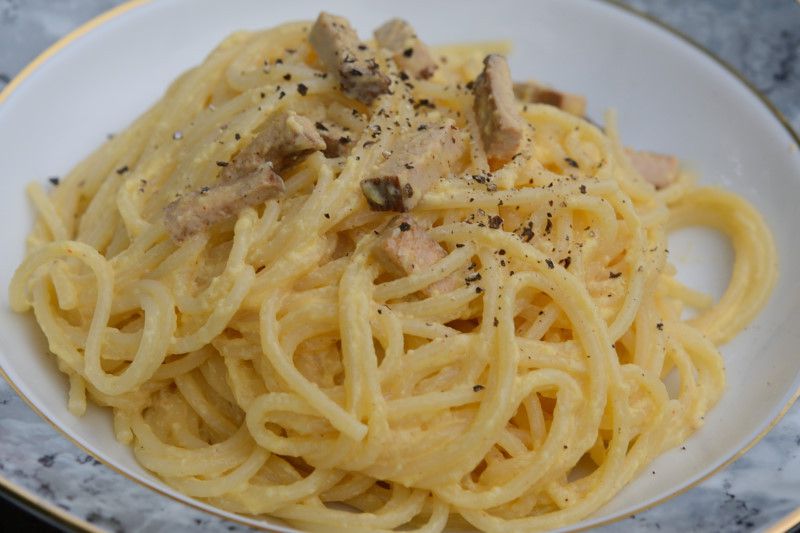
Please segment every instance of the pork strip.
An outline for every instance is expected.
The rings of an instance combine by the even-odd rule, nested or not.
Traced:
[[[444,125],[432,126],[414,131],[398,140],[389,158],[378,166],[372,176],[361,181],[361,188],[372,210],[405,212],[411,210],[435,183],[437,179],[450,173],[450,167],[462,153],[462,145],[456,134],[457,130],[452,121],[447,121]]]
[[[656,153],[652,152],[635,150],[627,147],[625,151],[636,171],[647,181],[654,185],[656,189],[662,189],[672,184],[678,178],[679,161],[675,156]]]
[[[585,116],[586,106],[586,100],[584,96],[560,91],[545,86],[533,81],[520,82],[512,84],[515,97],[524,103],[538,103],[550,105],[561,109],[571,114],[581,117]]]
[[[388,21],[374,31],[376,40],[380,46],[392,52],[395,61],[399,68],[418,79],[429,79],[437,68],[436,62],[428,47],[418,38],[413,28],[406,20],[395,18]]]
[[[167,205],[164,211],[165,225],[174,242],[179,244],[196,233],[206,230],[216,223],[234,216],[245,207],[258,205],[285,192],[284,180],[277,173],[312,152],[325,149],[326,145],[313,124],[307,119],[293,112],[280,112],[272,117],[255,139],[225,166],[220,174],[221,183],[212,187],[205,187],[198,191],[192,192]]]
[[[358,37],[355,31],[345,18],[322,12],[311,29],[309,40],[324,66],[337,77],[345,94],[368,105],[378,96],[389,92],[390,78],[381,72],[372,52]]]
[[[278,172],[314,151],[326,149],[326,144],[313,123],[306,118],[291,111],[284,111],[269,120],[264,129],[255,137],[251,143],[235,156],[228,166],[223,169],[220,177],[225,181],[247,176],[255,170],[266,161],[272,162],[273,168]]]
[[[428,269],[440,260],[447,256],[446,250],[428,234],[426,230],[418,224],[412,216],[404,214],[393,218],[382,233],[381,238],[377,247],[378,257],[390,272],[402,277]],[[456,276],[452,274],[424,288],[422,292],[428,296],[450,292],[456,289],[463,282]]]
[[[519,152],[524,132],[524,123],[518,109],[513,90],[509,68],[505,58],[501,55],[491,54],[484,59],[484,70],[474,82],[474,109],[485,151],[490,164],[494,167],[502,166],[509,161]]]
[[[165,225],[173,241],[179,244],[194,234],[208,230],[213,224],[232,217],[245,207],[258,205],[285,192],[284,180],[271,168],[270,162],[264,162],[258,169],[247,176],[222,183],[212,188],[205,187],[199,191],[192,192],[169,204],[165,209]]]

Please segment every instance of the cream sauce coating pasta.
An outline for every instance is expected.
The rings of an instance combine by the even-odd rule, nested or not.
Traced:
[[[391,91],[368,106],[344,95],[308,43],[309,23],[291,23],[268,30],[231,34],[203,63],[181,75],[151,109],[77,166],[49,195],[33,184],[28,191],[39,214],[25,258],[10,286],[11,305],[20,312],[32,309],[60,369],[69,377],[69,409],[80,416],[89,401],[113,410],[116,438],[131,445],[140,464],[180,491],[231,512],[274,517],[311,530],[435,531],[466,524],[484,531],[540,531],[576,522],[600,508],[652,460],[696,431],[726,388],[719,346],[750,322],[766,300],[776,277],[776,256],[771,234],[756,209],[730,191],[698,186],[686,171],[675,184],[658,191],[635,173],[609,115],[605,130],[556,108],[539,104],[519,105],[526,126],[522,151],[503,167],[491,171],[481,145],[469,85],[479,73],[490,44],[434,50],[439,65],[431,79],[419,80],[400,75],[390,52],[377,50],[376,61],[391,78]],[[287,110],[343,132],[350,152],[330,158],[317,151],[283,173],[287,192],[175,245],[164,228],[163,208],[181,195],[216,184],[223,164],[247,146],[273,115]],[[447,253],[433,266],[398,278],[376,259],[377,235],[393,214],[371,211],[359,184],[386,156],[387,148],[421,126],[453,121],[467,150],[411,211]],[[680,284],[668,259],[667,231],[687,225],[708,225],[728,235],[736,252],[732,278],[719,303]],[[452,292],[427,294],[421,290],[452,275],[462,280]],[[701,309],[690,321],[681,318],[687,305]],[[667,376],[678,376],[679,387],[667,387]]]

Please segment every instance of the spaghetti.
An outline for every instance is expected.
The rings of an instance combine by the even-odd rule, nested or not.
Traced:
[[[309,40],[310,23],[291,23],[270,30],[231,34],[202,64],[179,77],[157,104],[80,164],[48,195],[36,184],[28,189],[39,216],[29,239],[28,253],[10,285],[10,300],[16,312],[32,309],[61,370],[69,377],[69,409],[78,416],[90,401],[112,408],[116,438],[131,445],[141,464],[178,490],[232,512],[273,516],[307,529],[439,531],[464,522],[485,531],[542,530],[576,522],[601,507],[657,455],[687,439],[722,395],[725,381],[719,346],[741,330],[764,304],[776,277],[776,256],[771,234],[754,208],[733,193],[695,185],[688,173],[657,191],[634,169],[609,116],[605,130],[549,104],[516,104],[525,126],[520,152],[498,167],[486,159],[471,89],[490,45],[445,48],[430,55],[438,64],[413,67],[426,75],[411,78],[397,67],[408,52],[375,48],[373,62],[383,75],[365,99],[330,72]],[[165,206],[219,185],[221,175],[276,116],[302,116],[336,141],[282,167],[276,193],[175,242],[164,225]],[[378,257],[395,214],[370,208],[360,183],[414,132],[449,123],[464,150],[410,210],[416,229],[442,250],[427,266],[398,273]],[[716,303],[677,282],[666,249],[668,229],[697,224],[715,227],[731,239],[735,252],[734,272],[723,298]],[[701,308],[690,321],[680,318],[686,306]],[[667,375],[678,375],[680,386],[667,387]]]

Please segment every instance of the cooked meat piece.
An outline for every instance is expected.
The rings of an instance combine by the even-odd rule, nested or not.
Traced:
[[[585,97],[581,95],[563,92],[545,86],[532,81],[513,84],[513,88],[516,98],[525,103],[538,103],[550,105],[561,109],[576,116],[583,117],[586,109],[586,101]]]
[[[265,162],[248,176],[232,180],[210,188],[204,188],[199,191],[192,192],[169,204],[165,209],[165,225],[174,242],[179,244],[192,235],[206,230],[216,223],[234,216],[244,207],[257,205],[284,192],[285,188],[282,178],[273,171],[269,162]]]
[[[519,151],[524,132],[524,123],[519,113],[513,91],[509,67],[504,57],[496,54],[491,54],[484,59],[484,70],[475,81],[473,90],[475,98],[474,108],[485,151],[491,165],[495,167],[504,165]]]
[[[405,20],[396,18],[388,21],[374,32],[375,38],[380,46],[392,52],[395,61],[399,68],[418,79],[429,79],[437,68],[436,62],[427,46],[418,38],[412,26]]]
[[[398,216],[391,220],[382,234],[377,249],[379,258],[390,271],[399,276],[406,276],[429,268],[437,262],[447,256],[446,250],[425,231],[415,220],[412,216],[405,214]],[[451,275],[430,285],[422,291],[428,296],[450,292],[458,287],[462,282],[457,276]]]
[[[279,172],[313,151],[324,150],[326,146],[325,142],[313,123],[306,118],[291,111],[280,113],[268,121],[265,128],[222,170],[221,177],[225,181],[247,176],[253,172],[266,161],[272,162],[273,168]]]
[[[165,225],[174,242],[181,243],[193,234],[206,230],[214,224],[234,216],[244,207],[257,205],[284,192],[285,188],[282,178],[276,173],[298,161],[302,157],[314,151],[325,149],[326,145],[313,124],[307,119],[292,112],[282,112],[271,118],[264,129],[256,136],[254,140],[225,166],[220,174],[221,184],[190,193],[171,203],[164,209]]]
[[[626,147],[625,151],[636,171],[647,181],[654,185],[658,190],[667,187],[675,181],[678,175],[679,160],[674,156],[645,151],[637,151]]]
[[[450,167],[461,154],[463,148],[452,121],[448,121],[445,125],[413,131],[396,142],[392,154],[383,163],[378,166],[372,176],[361,181],[361,188],[371,208],[376,211],[393,211],[404,212],[413,208],[427,191],[433,186],[437,179],[450,173]]]
[[[322,12],[312,28],[308,39],[324,66],[337,77],[345,94],[368,105],[378,96],[389,92],[390,79],[380,71],[373,54],[358,38],[356,33],[345,18]]]
[[[316,127],[325,144],[324,155],[329,158],[341,157],[347,155],[354,144],[353,134],[339,125],[331,122],[317,122]]]

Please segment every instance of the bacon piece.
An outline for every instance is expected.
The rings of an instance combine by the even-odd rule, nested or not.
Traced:
[[[405,276],[428,269],[440,260],[447,256],[446,250],[428,234],[426,230],[419,225],[412,216],[406,214],[398,216],[391,220],[382,234],[377,249],[379,258],[389,271],[399,276]],[[428,296],[450,292],[457,288],[462,281],[456,276],[452,274],[424,288],[422,292]]]
[[[433,186],[437,179],[450,173],[450,167],[462,153],[462,145],[456,134],[457,130],[452,121],[447,121],[444,125],[417,130],[403,137],[396,143],[393,151],[386,161],[379,165],[371,177],[361,181],[361,188],[372,210],[405,212],[413,208],[427,191]]]
[[[355,31],[345,18],[322,12],[313,26],[309,35],[309,40],[324,66],[337,77],[345,94],[368,105],[378,96],[389,92],[390,79],[381,72],[372,52],[359,39]]]
[[[678,159],[674,156],[645,151],[638,151],[627,147],[625,151],[631,163],[636,170],[645,180],[654,185],[656,189],[661,189],[670,185],[677,179],[679,163]]]
[[[271,162],[274,169],[278,172],[291,165],[312,152],[326,149],[326,144],[312,122],[306,118],[293,112],[281,112],[275,117],[270,119],[265,128],[222,170],[221,177],[225,181],[247,176],[253,172],[266,161]]]
[[[524,123],[518,109],[514,96],[509,68],[504,57],[496,54],[491,54],[484,59],[484,70],[475,81],[473,90],[475,98],[474,108],[484,147],[488,160],[493,167],[501,166],[510,161],[520,148],[524,129]]]
[[[393,53],[394,60],[400,69],[419,79],[429,79],[437,68],[436,62],[428,47],[418,38],[413,28],[406,20],[395,18],[388,21],[374,31],[374,35],[379,45]]]
[[[192,235],[206,230],[216,223],[234,216],[244,207],[257,205],[284,192],[285,188],[282,178],[273,171],[270,164],[266,162],[248,176],[223,183],[211,188],[205,187],[199,191],[192,192],[169,204],[165,209],[165,225],[174,242],[180,244]]]
[[[576,94],[563,92],[545,86],[533,81],[526,82],[513,83],[513,90],[516,98],[525,103],[539,103],[554,106],[574,115],[581,117],[585,116],[586,106],[586,100],[584,96]]]
[[[282,112],[269,121],[263,131],[220,172],[221,183],[212,187],[204,187],[199,191],[192,192],[167,205],[164,211],[165,226],[174,242],[179,244],[194,234],[206,230],[216,223],[234,216],[244,207],[258,205],[284,192],[285,188],[283,180],[277,172],[294,164],[302,157],[314,151],[326,149],[325,143],[309,120],[292,112]]]

